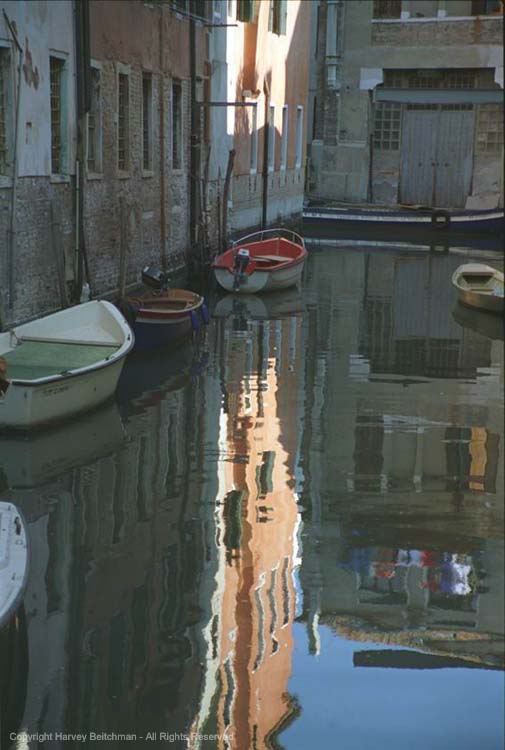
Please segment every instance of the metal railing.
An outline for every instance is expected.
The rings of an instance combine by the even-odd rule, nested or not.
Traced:
[[[261,230],[241,237],[231,243],[231,249],[248,242],[260,242],[266,239],[275,239],[276,237],[288,240],[303,247],[304,247],[304,241],[302,237],[292,230],[281,228],[273,228],[271,229]]]

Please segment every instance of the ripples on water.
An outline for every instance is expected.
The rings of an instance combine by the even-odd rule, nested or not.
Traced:
[[[29,670],[18,700],[23,719],[8,726],[31,732],[133,732],[138,736],[129,746],[157,746],[249,750],[281,747],[380,750],[398,742],[412,748],[501,748],[503,735],[503,332],[495,320],[457,307],[450,281],[458,257],[322,248],[310,254],[302,290],[259,298],[221,298],[214,304],[214,319],[201,344],[127,363],[115,403],[73,423],[28,439],[0,440],[2,495],[21,505],[31,528],[32,566],[25,604]],[[198,735],[218,735],[218,740],[199,740]],[[57,740],[43,747],[65,747]]]

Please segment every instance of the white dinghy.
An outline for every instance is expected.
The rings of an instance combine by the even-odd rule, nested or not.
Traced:
[[[20,511],[12,503],[0,501],[0,632],[10,621],[21,605],[27,583],[29,559],[28,541],[26,527]]]
[[[487,265],[478,263],[469,263],[458,267],[452,276],[452,282],[457,290],[459,301],[466,306],[482,310],[503,314],[504,308],[504,275],[496,269]]]
[[[0,334],[0,428],[13,428],[26,429],[54,422],[88,410],[108,399],[114,393],[126,356],[133,346],[134,336],[128,324],[114,305],[105,301],[91,301],[19,326],[8,332]]]

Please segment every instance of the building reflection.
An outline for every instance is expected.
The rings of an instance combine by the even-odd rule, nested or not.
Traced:
[[[125,421],[117,431],[118,412],[115,405],[48,435],[49,444],[36,436],[36,445],[63,446],[63,463],[55,469],[48,448],[34,465],[32,440],[7,446],[32,473],[6,470],[7,490],[25,512],[30,528],[32,563],[26,602],[29,654],[28,692],[22,727],[29,732],[134,732],[139,735],[151,731],[186,733],[197,709],[203,672],[202,629],[209,618],[208,605],[216,574],[213,509],[201,501],[216,495],[215,459],[206,457],[205,446],[215,444],[219,378],[193,379],[181,376],[187,357],[182,358],[180,373],[161,373],[157,382],[149,382],[147,391],[137,381],[135,393],[127,391],[121,407]],[[186,747],[183,740],[170,746]]]
[[[334,274],[326,274],[323,294],[317,286],[326,260],[323,252],[317,259],[309,285],[318,301],[308,312],[306,391],[303,449],[305,481],[302,498],[306,536],[301,574],[309,647],[316,654],[319,649],[318,627],[324,623],[349,640],[402,645],[445,658],[449,666],[466,664],[490,668],[503,667],[504,634],[503,519],[503,426],[502,421],[503,343],[461,326],[451,315],[456,300],[448,280],[459,261],[453,257],[347,254],[332,264]],[[371,666],[374,659],[366,655],[356,659],[356,665]],[[402,666],[402,660],[391,655],[390,666]],[[387,654],[376,663],[387,667]],[[316,436],[324,436],[321,447]]]
[[[232,317],[222,324],[225,368],[223,372],[224,407],[221,416],[220,451],[220,485],[217,518],[217,542],[221,552],[220,587],[210,639],[213,655],[207,671],[213,675],[212,698],[202,704],[202,711],[194,723],[198,731],[213,729],[219,736],[218,747],[233,749],[274,747],[277,734],[298,715],[300,708],[288,691],[293,646],[292,625],[296,612],[296,573],[299,563],[298,532],[300,524],[297,501],[296,463],[298,449],[300,388],[303,375],[300,356],[301,318],[293,316],[273,321],[247,322],[239,317]]]

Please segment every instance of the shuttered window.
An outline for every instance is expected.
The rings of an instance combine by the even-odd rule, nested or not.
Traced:
[[[287,0],[270,0],[268,30],[279,35],[286,34],[287,24]]]
[[[118,169],[122,171],[127,171],[129,167],[129,76],[124,73],[120,73],[118,77]]]
[[[252,22],[254,19],[254,0],[237,0],[237,9],[236,16],[237,20],[244,22]]]

